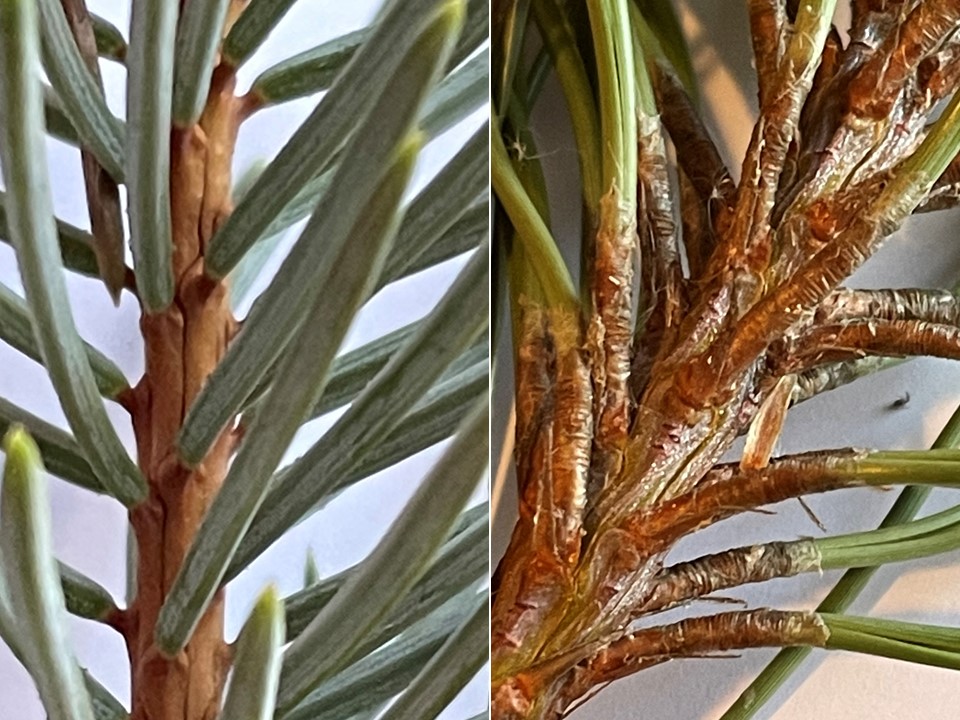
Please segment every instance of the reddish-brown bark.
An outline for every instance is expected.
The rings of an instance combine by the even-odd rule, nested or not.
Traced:
[[[230,207],[230,163],[240,119],[240,101],[233,96],[234,75],[218,68],[203,117],[195,127],[173,130],[171,145],[171,202],[176,290],[173,305],[158,314],[143,314],[141,327],[145,348],[145,373],[126,403],[131,411],[138,449],[138,462],[150,485],[149,499],[131,512],[130,519],[137,541],[138,561],[135,599],[123,622],[132,671],[132,720],[212,720],[218,714],[230,657],[223,633],[223,592],[213,600],[185,649],[170,659],[158,651],[154,643],[154,627],[161,607],[205,513],[223,481],[234,440],[229,430],[223,433],[200,465],[188,469],[179,458],[176,439],[188,408],[223,355],[237,325],[228,306],[226,284],[213,281],[203,274],[203,250]]]

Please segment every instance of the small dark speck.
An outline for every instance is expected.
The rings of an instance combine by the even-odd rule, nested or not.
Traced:
[[[909,393],[905,392],[902,396],[890,403],[887,407],[890,410],[896,410],[901,409],[905,407],[909,404],[911,397]]]

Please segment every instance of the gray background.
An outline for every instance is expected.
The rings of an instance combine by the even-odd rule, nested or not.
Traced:
[[[927,448],[960,401],[960,363],[933,359],[919,359],[807,402],[790,413],[778,452],[785,453],[846,445],[890,449]],[[757,717],[780,720],[839,719],[851,720],[912,719],[945,720],[958,718],[957,699],[960,676],[949,671],[845,653],[816,651],[789,685]],[[756,118],[755,86],[745,2],[738,0],[688,0],[682,3],[684,29],[689,39],[714,135],[735,178]],[[613,720],[699,720],[719,717],[776,651],[753,650],[736,659],[684,660],[660,666],[608,686],[571,717]],[[863,287],[952,287],[960,278],[960,245],[957,241],[958,211],[912,218],[848,284]],[[890,566],[881,570],[851,611],[856,614],[953,625],[960,624],[960,556],[956,552],[939,558]],[[551,79],[533,120],[539,154],[547,172],[554,231],[572,260],[580,226],[575,147],[565,120],[567,112],[556,82]],[[815,535],[819,532],[795,501],[775,506],[776,516],[753,514],[721,523],[682,543],[669,558],[673,562],[747,543]],[[809,504],[832,534],[875,527],[894,500],[897,491],[857,490],[810,497]],[[839,577],[838,571],[779,580],[725,594],[746,600],[753,606],[811,610]],[[494,521],[493,556],[496,562],[505,547],[516,501],[510,476],[500,507],[506,510]],[[511,403],[509,373],[500,373],[494,403],[501,421],[494,431],[494,459],[502,446],[502,423]],[[936,490],[923,515],[960,501],[960,493]],[[895,411],[887,407],[908,391],[912,399],[906,407]],[[704,603],[694,608],[697,615],[729,609]],[[509,348],[501,347],[498,357],[508,360]]]
[[[361,560],[372,548],[445,446],[441,444],[381,473],[335,499],[325,510],[295,528],[227,587],[227,635],[233,639],[261,589],[271,581],[286,595],[300,588],[306,547],[312,547],[324,577]],[[56,552],[58,557],[101,583],[119,599],[124,597],[126,516],[120,505],[52,478],[51,485]],[[240,72],[240,90],[244,90],[262,70],[301,51],[369,23],[383,1],[299,0],[262,49]],[[128,293],[116,310],[100,283],[67,274],[73,309],[82,336],[120,364],[132,383],[143,373],[143,362],[137,305]],[[355,347],[424,315],[440,297],[464,261],[456,259],[384,289],[367,306],[353,328],[344,349]],[[125,647],[119,635],[95,622],[71,620],[73,639],[80,662],[127,705],[129,676]],[[242,127],[234,167],[239,173],[257,159],[270,159],[316,104],[317,98],[295,101],[258,114]],[[0,343],[0,395],[61,426],[67,427],[50,384],[42,368]],[[78,151],[51,140],[48,149],[57,216],[88,228]],[[32,680],[0,643],[0,720],[38,720],[44,717]],[[480,111],[427,147],[422,153],[412,191],[420,188],[481,124],[486,112]],[[461,719],[486,708],[488,680],[482,672],[442,716]],[[109,103],[116,114],[123,115],[125,74],[117,64],[102,62]],[[332,413],[304,427],[287,454],[290,459],[302,453],[337,417]],[[127,2],[88,0],[89,9],[111,20],[127,34]],[[0,244],[0,282],[22,293],[13,253],[7,245]],[[124,412],[109,408],[127,447],[134,448],[131,427]],[[294,228],[268,263],[261,289],[299,231]],[[477,492],[477,501],[487,493],[484,487]]]

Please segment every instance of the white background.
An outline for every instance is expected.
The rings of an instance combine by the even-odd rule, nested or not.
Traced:
[[[271,581],[286,595],[300,589],[306,548],[312,546],[323,577],[361,560],[373,547],[442,450],[442,444],[381,473],[337,498],[323,511],[289,533],[227,588],[227,635],[234,638],[261,588]],[[120,505],[52,478],[51,487],[56,552],[58,557],[101,583],[120,600],[124,597],[126,517]],[[303,50],[370,23],[382,0],[300,0],[239,75],[241,92],[264,69]],[[136,303],[128,293],[117,310],[100,283],[68,273],[72,307],[82,336],[117,362],[133,384],[143,372],[143,358]],[[464,262],[459,258],[384,289],[368,305],[351,331],[345,350],[354,347],[427,314]],[[129,708],[129,674],[125,646],[118,634],[93,622],[72,620],[73,640],[80,661]],[[316,104],[317,97],[293,102],[259,113],[242,128],[234,165],[236,177],[255,160],[271,158]],[[0,343],[0,395],[63,427],[67,427],[45,372],[36,364]],[[88,227],[78,151],[51,140],[48,147],[57,216],[82,227]],[[44,715],[32,681],[0,643],[0,720],[40,720]],[[424,149],[413,188],[419,189],[479,126],[485,114],[482,110]],[[442,716],[449,719],[467,717],[486,708],[488,680],[480,675]],[[101,62],[110,106],[117,115],[123,115],[125,74],[118,64]],[[128,32],[127,3],[114,0],[88,0],[89,8]],[[13,253],[7,245],[0,244],[0,282],[22,293]],[[290,448],[290,458],[302,453],[337,416],[331,414],[309,425]],[[128,418],[114,406],[110,411],[128,448],[135,447]],[[277,268],[283,251],[298,234],[292,230],[265,270],[267,277]]]
[[[920,359],[810,401],[791,411],[779,450],[783,453],[848,445],[892,449],[926,449],[960,401],[960,363],[933,359]],[[816,651],[790,683],[757,717],[780,720],[841,719],[848,720],[952,720],[960,716],[957,708],[960,674],[846,653]],[[757,113],[745,1],[738,0],[685,0],[683,20],[716,139],[736,178]],[[738,659],[687,660],[672,662],[610,685],[574,714],[578,720],[707,720],[719,717],[776,652],[753,649]],[[960,245],[957,232],[960,213],[953,211],[911,219],[849,284],[864,287],[950,287],[960,280]],[[960,552],[948,556],[882,568],[851,611],[857,614],[960,626]],[[572,260],[580,229],[576,157],[573,139],[565,122],[567,111],[555,80],[551,80],[533,118],[538,148],[548,175],[553,227]],[[669,559],[673,562],[749,543],[816,535],[818,531],[795,501],[775,506],[776,516],[752,514],[720,524],[681,544]],[[856,490],[811,497],[808,502],[832,534],[875,527],[894,500],[897,491]],[[769,606],[786,609],[813,609],[840,575],[836,571],[819,576],[809,575],[723,593],[749,601],[752,607]],[[921,513],[925,514],[960,501],[960,492],[936,491]],[[497,518],[493,542],[494,559],[502,555],[511,519]],[[502,417],[509,404],[510,383],[502,372],[493,403]],[[905,408],[891,411],[888,405],[908,392],[911,400]],[[729,608],[702,603],[693,610],[703,615]],[[513,509],[515,501],[512,494],[502,504]],[[498,357],[508,360],[509,350],[503,347]]]

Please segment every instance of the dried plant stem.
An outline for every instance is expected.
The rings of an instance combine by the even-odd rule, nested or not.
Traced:
[[[633,276],[636,242],[637,103],[633,43],[625,0],[592,0],[587,3],[598,63],[598,83],[601,129],[608,141],[602,149],[602,196],[599,200],[598,225],[588,257],[587,285],[590,293],[590,310],[587,321],[586,342],[591,359],[594,405],[594,445],[591,461],[591,497],[619,471],[627,438],[630,414],[630,397],[627,384],[629,374],[633,325]]]
[[[494,662],[506,672],[529,664],[550,631],[544,620],[571,585],[574,565],[579,556],[590,442],[591,400],[588,375],[579,348],[579,327],[576,315],[562,309],[543,309],[521,299],[519,336],[525,340],[517,349],[516,383],[523,391],[517,406],[517,454],[524,459],[518,469],[521,496],[520,516],[501,566],[508,569],[496,581],[497,596],[491,650]]]
[[[638,301],[638,317],[634,327],[633,356],[629,378],[633,396],[638,395],[648,379],[653,360],[658,355],[661,346],[674,332],[686,303],[679,237],[675,219],[665,140],[661,127],[653,83],[643,66],[638,64],[637,72],[638,138],[637,162],[638,172],[637,184],[638,200],[637,220],[641,274]],[[632,20],[635,57],[642,57],[643,45],[640,13],[633,7]]]
[[[675,74],[669,69],[658,62],[654,76],[656,93],[662,121],[676,149],[678,163],[693,185],[702,201],[719,200],[726,204],[731,203],[736,191],[736,187],[714,141]]]
[[[116,182],[99,163],[93,153],[87,149],[81,147],[81,158],[89,216],[99,271],[102,278],[115,303],[119,303],[119,296],[124,287],[126,276],[124,257],[125,244],[118,187]],[[86,66],[102,92],[103,88],[98,61],[98,53],[92,23],[84,0],[62,0],[64,12]]]
[[[729,223],[736,187],[711,136],[701,120],[692,99],[672,68],[648,50],[646,54],[650,69],[659,117],[670,136],[677,157],[683,230],[683,244],[691,277],[701,277],[716,245],[717,231]],[[637,53],[653,44],[643,18],[635,12],[632,16],[635,35],[638,41]],[[654,206],[661,201],[654,197],[650,201]],[[641,184],[646,173],[641,165]],[[647,197],[641,194],[641,200],[646,201]],[[644,326],[638,324],[638,331]]]
[[[762,647],[809,646],[824,647],[829,639],[829,631],[817,615],[803,612],[784,612],[764,609],[691,618],[669,625],[648,628],[629,633],[593,654],[564,676],[553,680],[553,701],[530,707],[526,717],[560,718],[574,702],[592,688],[675,658],[708,656],[726,651]],[[532,685],[548,684],[534,672],[528,680]]]
[[[799,666],[809,653],[809,648],[789,648],[783,650],[770,662],[745,691],[723,715],[723,720],[747,719],[753,716],[773,694],[787,676]],[[823,613],[843,613],[848,609],[876,572],[876,567],[862,567],[848,570],[818,606],[817,611]],[[880,524],[880,529],[893,528],[909,522],[918,514],[931,489],[924,486],[909,486],[903,490]],[[951,416],[934,442],[932,448],[955,448],[960,442],[960,409]]]
[[[658,576],[657,583],[648,601],[635,612],[635,616],[662,611],[721,590],[738,587],[745,584],[761,582],[775,578],[782,578],[820,569],[820,553],[815,543],[809,539],[790,542],[776,542],[739,548],[709,555],[665,568]]]
[[[801,372],[823,364],[855,360],[866,355],[889,356],[915,356],[922,355],[954,359],[960,358],[960,330],[955,326],[907,320],[897,321],[868,321],[853,323],[821,326],[790,341],[791,347],[774,360],[774,373],[781,374]]]
[[[853,114],[876,119],[889,118],[898,96],[906,84],[913,78],[920,63],[934,54],[954,32],[960,17],[960,4],[955,0],[929,0],[918,4],[896,31],[888,34],[882,46],[851,83],[850,92],[852,103],[851,110]]]
[[[639,616],[660,611],[720,589],[818,569],[821,555],[815,543],[805,541],[740,548],[661,570],[662,556],[682,537],[734,515],[787,499],[842,488],[898,482],[930,482],[933,473],[943,478],[942,461],[932,457],[924,463],[916,453],[888,454],[848,450],[804,454],[775,459],[766,469],[743,470],[736,464],[716,466],[697,487],[659,506],[631,515],[616,530],[601,527],[586,550],[572,588],[565,591],[564,602],[541,587],[536,600],[550,599],[537,606],[541,626],[550,628],[550,639],[539,650],[539,662],[522,669],[505,662],[494,666],[503,669],[498,677],[519,704],[539,709],[558,691],[553,681],[582,661],[581,655],[566,649],[608,645],[609,639]],[[529,673],[546,672],[551,680],[531,684],[531,693],[517,699],[515,680]],[[631,671],[647,666],[646,661]]]
[[[526,290],[527,303],[513,303],[517,364],[519,521],[494,585],[493,713],[498,718],[559,718],[600,685],[670,659],[756,646],[826,646],[828,632],[818,615],[765,610],[717,615],[637,630],[637,621],[719,590],[821,568],[821,559],[835,565],[910,557],[904,540],[896,553],[848,537],[744,546],[664,568],[665,558],[680,539],[724,519],[791,498],[862,485],[941,482],[953,473],[954,456],[834,450],[770,459],[791,404],[907,356],[930,355],[960,359],[960,314],[955,293],[928,289],[850,290],[840,286],[915,209],[955,193],[952,171],[960,145],[960,94],[936,117],[933,107],[955,89],[960,72],[960,1],[855,2],[850,44],[832,24],[835,0],[791,4],[756,0],[749,4],[760,97],[760,113],[736,186],[686,92],[663,61],[662,36],[647,26],[642,2],[631,16],[633,66],[622,45],[623,5],[616,0],[594,0],[551,28],[577,51],[566,51],[565,67],[599,117],[602,193],[582,239],[584,309],[545,292],[562,274],[543,213],[530,201],[525,212],[495,155],[495,188],[520,235],[536,240],[513,255],[510,291]],[[560,406],[562,348],[581,359],[577,374],[591,380],[577,395],[579,416]],[[569,502],[582,477],[556,449],[559,437],[577,438],[579,468],[590,466],[585,503]],[[676,231],[665,128],[676,151],[683,234]],[[933,552],[954,542],[953,537],[913,537],[910,552]],[[748,439],[740,463],[720,464],[720,459],[746,431]],[[560,334],[545,314],[563,306],[573,332]],[[593,97],[582,90],[583,72],[594,61]],[[639,253],[639,291],[633,297],[634,242]],[[636,167],[634,199],[623,170]],[[557,420],[578,418],[585,435]],[[635,89],[631,99],[623,93],[629,76]],[[550,25],[544,3],[537,22]]]
[[[636,245],[635,210],[623,201],[615,186],[600,201],[599,228],[595,237],[591,290],[593,313],[587,327],[587,345],[592,358],[593,380],[596,424],[591,474],[592,496],[606,485],[607,479],[619,472],[628,434],[631,405],[627,382],[629,374],[633,323],[632,317],[634,249]]]
[[[791,402],[794,405],[809,399],[823,392],[827,392],[884,369],[892,367],[900,363],[902,359],[873,356],[869,356],[855,360],[823,365],[804,372],[798,375]]]
[[[776,86],[776,74],[785,52],[787,30],[788,26],[785,5],[778,0],[752,0],[749,4],[749,18],[758,85],[758,94],[761,107],[770,102],[770,94]]]
[[[739,324],[730,341],[725,366],[727,379],[743,372],[775,337],[787,331],[804,312],[809,312],[875,251],[883,238],[892,233],[923,199],[932,185],[956,154],[960,138],[960,96],[956,95],[917,151],[904,163],[899,172],[885,187],[867,212],[857,218],[831,243],[818,252],[801,267],[789,283],[768,295],[751,309]]]
[[[706,475],[702,483],[691,490],[674,498],[662,507],[635,513],[622,524],[622,538],[629,541],[642,555],[649,556],[664,550],[682,537],[734,515],[791,498],[864,484],[866,477],[861,471],[861,463],[868,455],[862,451],[847,450],[804,454],[774,459],[767,467],[757,470],[740,470],[739,465],[720,466]]]
[[[872,172],[891,167],[895,159],[915,145],[924,128],[924,121],[930,108],[954,89],[927,80],[926,87],[916,81],[919,65],[929,59],[937,63],[936,54],[949,37],[960,16],[960,7],[955,0],[936,0],[911,6],[903,3],[890,3],[880,12],[874,13],[860,28],[855,22],[854,35],[863,39],[856,47],[864,52],[848,54],[849,79],[835,90],[844,99],[843,118],[835,128],[828,128],[833,137],[824,146],[815,175],[800,194],[796,204],[798,209],[809,207],[814,200],[838,189],[856,173],[862,178]],[[956,61],[948,63],[950,75],[956,71]],[[867,156],[874,158],[868,166],[863,162]],[[871,49],[878,37],[883,39],[878,46]]]
[[[822,622],[814,613],[756,610],[718,614],[711,616],[690,618],[674,624],[635,632],[616,642],[588,662],[588,672],[596,673],[600,682],[606,682],[632,672],[636,665],[641,665],[653,659],[666,659],[722,652],[729,650],[770,646],[779,647],[797,645],[824,646],[829,634]]]
[[[954,325],[960,324],[960,305],[955,294],[948,290],[917,289],[875,290],[859,290],[839,289],[826,298],[816,312],[815,321],[819,325],[854,320],[916,320],[930,323]]]
[[[541,626],[550,628],[551,639],[540,651],[540,658],[555,658],[552,668],[562,667],[566,654],[563,649],[602,641],[626,622],[648,603],[653,592],[662,554],[682,536],[737,513],[792,497],[862,484],[857,463],[863,454],[851,451],[780,459],[761,471],[741,472],[733,467],[719,469],[707,478],[702,488],[697,488],[659,508],[631,516],[617,529],[600,529],[587,549],[572,589],[565,592],[567,599],[563,604],[551,594],[549,606],[541,601],[535,612],[528,604],[527,618],[533,619],[539,613]],[[515,664],[499,662],[495,653],[494,662],[503,677],[514,675],[520,670]],[[505,627],[495,614],[494,628]],[[528,697],[523,701],[538,705],[541,701]],[[542,587],[538,599],[549,597]]]
[[[835,2],[829,1],[803,4],[798,13],[793,36],[777,69],[775,89],[768,92],[742,167],[734,217],[728,235],[731,253],[735,256],[745,254],[737,263],[759,264],[768,262],[769,249],[764,247],[770,231],[769,223],[779,181],[779,175],[798,124],[801,110],[819,64],[822,50],[829,30]],[[758,253],[756,260],[747,259]]]

